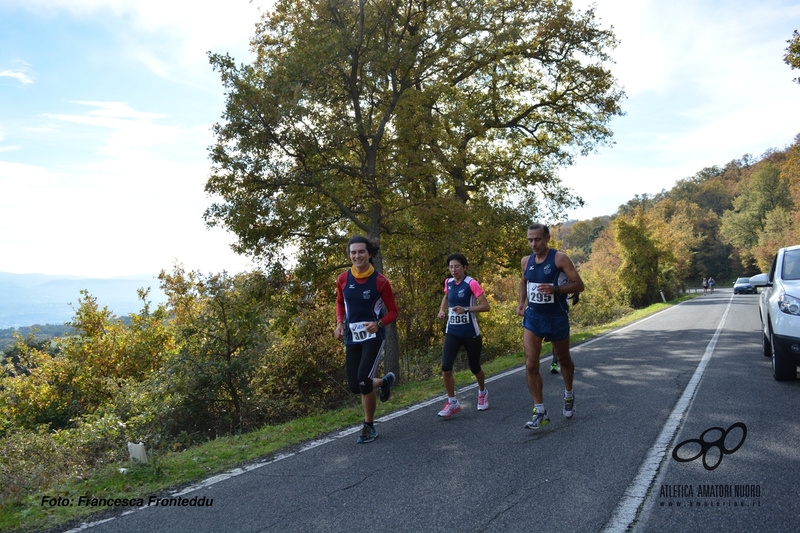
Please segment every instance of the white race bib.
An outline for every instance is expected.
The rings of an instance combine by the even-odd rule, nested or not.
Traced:
[[[549,293],[545,294],[538,291],[538,283],[527,282],[528,296],[528,301],[533,304],[548,304],[554,302],[554,295]]]
[[[352,340],[355,342],[363,342],[367,340],[372,339],[376,337],[376,333],[371,333],[366,330],[366,325],[370,322],[358,322],[356,323],[350,323],[349,325],[351,332]]]
[[[454,310],[454,308],[449,308],[449,314],[448,323],[451,325],[461,325],[470,323],[470,313],[457,314]]]

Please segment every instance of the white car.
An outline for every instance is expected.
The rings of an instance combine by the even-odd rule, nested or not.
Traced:
[[[773,376],[777,381],[791,380],[797,378],[797,367],[800,362],[800,244],[778,250],[768,273],[750,277],[750,284],[756,287],[762,287],[759,306],[762,329],[764,356],[772,357]]]

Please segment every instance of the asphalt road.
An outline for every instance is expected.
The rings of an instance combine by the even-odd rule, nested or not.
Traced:
[[[489,378],[490,410],[478,413],[474,386],[457,391],[465,409],[448,421],[436,417],[444,397],[378,419],[379,439],[367,445],[356,445],[357,427],[186,489],[172,497],[214,500],[205,507],[150,506],[78,528],[101,532],[417,532],[639,531],[643,532],[712,531],[796,531],[800,508],[800,418],[800,381],[781,383],[773,381],[769,359],[762,356],[756,295],[735,295],[724,289],[674,307],[595,340],[574,347],[576,414],[571,421],[561,417],[563,381],[542,365],[545,401],[553,422],[537,431],[523,429],[532,407],[522,368]],[[715,426],[724,429],[737,425],[720,443],[729,453],[719,453],[720,446],[709,446],[705,464],[718,466],[710,471],[701,459],[681,463],[672,457],[673,448]],[[697,443],[684,446],[682,458],[701,452]],[[710,443],[723,437],[723,431],[713,430],[704,437]]]

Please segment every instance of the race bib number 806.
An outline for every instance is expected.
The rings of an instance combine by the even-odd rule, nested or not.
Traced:
[[[449,316],[448,323],[451,325],[458,325],[469,324],[470,320],[470,314],[468,313],[459,314],[455,313],[454,309],[450,308],[449,312]]]

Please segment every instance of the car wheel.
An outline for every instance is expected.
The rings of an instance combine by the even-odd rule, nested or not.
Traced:
[[[773,376],[776,381],[788,381],[796,379],[797,375],[797,367],[794,363],[794,361],[778,353],[774,340],[774,336],[771,334],[770,339],[772,347],[772,360]]]
[[[762,345],[763,355],[766,357],[771,357],[772,355],[772,350],[770,342],[768,338],[765,334],[762,333]]]

